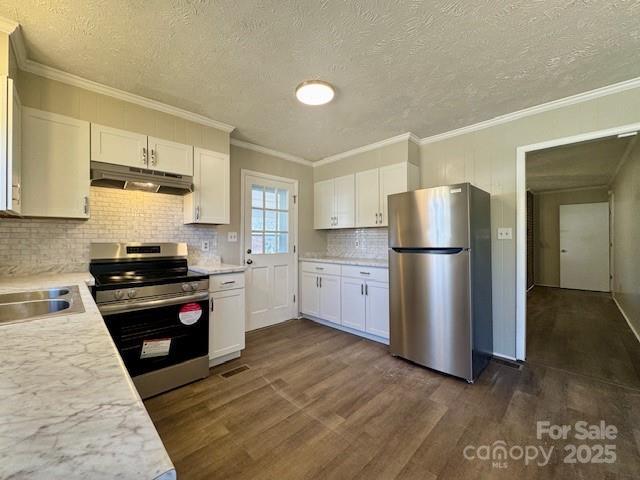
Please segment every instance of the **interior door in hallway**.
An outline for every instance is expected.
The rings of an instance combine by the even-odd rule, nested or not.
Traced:
[[[244,260],[247,267],[247,331],[268,326],[293,318],[298,314],[293,295],[297,296],[297,255],[295,250],[297,226],[297,181],[251,172],[243,171],[244,212],[243,241]]]
[[[609,291],[609,203],[596,203],[560,205],[560,286],[564,288],[597,291]]]

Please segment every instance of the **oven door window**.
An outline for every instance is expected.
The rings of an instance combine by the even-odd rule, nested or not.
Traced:
[[[107,315],[105,321],[131,377],[177,364],[195,358],[208,355],[208,301],[203,301],[185,304]]]

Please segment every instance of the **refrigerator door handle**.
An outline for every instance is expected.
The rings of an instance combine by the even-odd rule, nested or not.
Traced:
[[[406,253],[429,254],[452,255],[463,253],[471,250],[468,248],[461,248],[463,247],[455,248],[402,248],[392,247],[392,250],[398,253]]]

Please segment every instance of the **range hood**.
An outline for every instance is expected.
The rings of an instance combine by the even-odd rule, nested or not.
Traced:
[[[131,190],[139,190],[143,191],[179,195],[184,195],[193,191],[193,178],[190,176],[178,175],[157,171],[93,161],[90,163],[91,179],[91,185],[95,186]]]

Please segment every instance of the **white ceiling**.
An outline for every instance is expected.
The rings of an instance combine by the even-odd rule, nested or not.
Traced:
[[[138,0],[2,0],[0,14],[20,22],[31,59],[69,73],[182,108],[237,126],[236,138],[314,160],[410,131],[423,137],[486,120],[499,115],[635,77],[640,76],[640,0],[577,1],[365,0],[199,0],[146,1]],[[315,78],[325,79],[338,87],[335,101],[324,107],[307,107],[296,102],[293,89],[300,81]]]
[[[554,190],[600,186],[608,185],[612,179],[630,143],[636,141],[636,137],[630,137],[620,138],[614,137],[531,152],[526,155],[527,188],[535,193]]]

